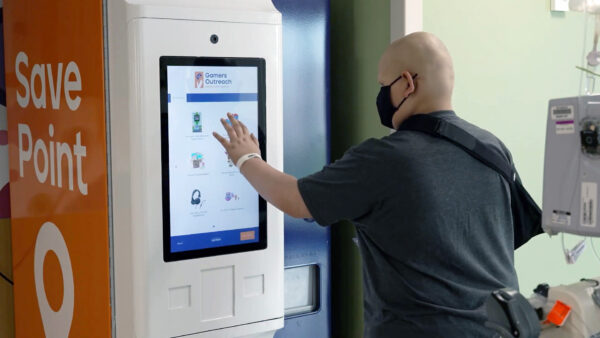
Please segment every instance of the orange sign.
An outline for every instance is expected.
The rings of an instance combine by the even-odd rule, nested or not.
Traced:
[[[11,211],[16,337],[110,337],[111,331],[107,178],[102,6],[102,0],[22,0],[4,2],[6,85],[7,97]]]

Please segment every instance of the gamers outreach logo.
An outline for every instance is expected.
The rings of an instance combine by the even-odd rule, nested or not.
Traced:
[[[200,88],[211,87],[215,88],[216,87],[223,87],[228,86],[232,84],[232,80],[229,78],[227,73],[210,73],[201,71],[197,71],[194,75],[194,88]]]
[[[194,75],[195,83],[195,88],[204,88],[204,72],[200,71],[199,72],[195,72],[195,77]]]

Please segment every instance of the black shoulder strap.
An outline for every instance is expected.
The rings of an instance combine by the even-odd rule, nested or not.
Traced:
[[[500,174],[510,183],[516,181],[516,173],[512,164],[499,154],[491,149],[469,133],[457,126],[442,119],[429,115],[422,114],[413,116],[408,119],[401,124],[398,130],[409,130],[418,131],[446,139],[458,146],[475,158]]]
[[[515,249],[526,243],[531,238],[543,232],[541,224],[541,210],[523,186],[519,179],[514,165],[500,154],[484,144],[475,137],[463,129],[442,119],[429,115],[415,115],[403,122],[397,130],[409,130],[423,132],[446,140],[458,146],[473,157],[497,172],[509,183],[511,198],[511,209],[513,217],[514,245]]]

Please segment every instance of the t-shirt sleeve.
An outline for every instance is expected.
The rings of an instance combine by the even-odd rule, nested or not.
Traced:
[[[325,167],[320,171],[298,180],[298,187],[301,195],[308,209],[316,222],[322,225],[329,225],[342,220],[354,220],[370,212],[381,198],[381,194],[385,171],[382,166],[384,153],[382,147],[384,147],[380,140],[370,139],[347,151],[342,158]]]

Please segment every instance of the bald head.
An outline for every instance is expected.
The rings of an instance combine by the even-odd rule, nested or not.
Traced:
[[[420,113],[426,113],[438,110],[451,109],[451,100],[454,83],[454,73],[452,60],[447,49],[441,40],[432,34],[424,32],[419,32],[408,35],[393,42],[386,50],[380,59],[378,71],[378,81],[383,85],[388,85],[402,74],[413,76],[418,74],[413,83],[411,79],[404,78],[392,87],[392,95],[393,101],[398,101],[405,97],[410,97],[394,116],[394,123],[398,119],[398,124],[408,116]],[[414,90],[407,90],[412,82]]]

